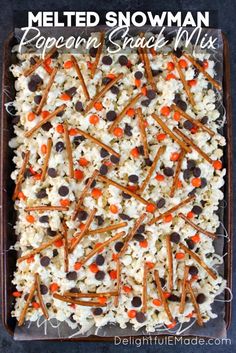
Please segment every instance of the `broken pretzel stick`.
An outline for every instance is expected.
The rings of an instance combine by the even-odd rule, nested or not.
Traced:
[[[44,106],[47,100],[48,94],[51,88],[53,83],[58,70],[58,68],[54,68],[50,76],[49,81],[46,86],[41,99],[39,104],[35,110],[36,115],[39,115],[41,113],[42,109]]]
[[[45,179],[46,173],[48,169],[48,165],[51,153],[52,145],[52,140],[50,137],[47,142],[47,150],[42,169],[41,181],[44,181]]]
[[[49,317],[48,312],[43,300],[40,288],[40,278],[38,273],[35,273],[35,281],[37,294],[39,301],[40,306],[42,310],[43,314],[47,320]]]
[[[184,272],[184,276],[182,282],[182,291],[180,304],[179,309],[179,313],[182,314],[183,314],[185,308],[186,296],[186,285],[189,273],[189,266],[186,266],[185,264]]]
[[[170,192],[170,197],[173,197],[178,186],[179,179],[179,175],[181,171],[182,163],[185,156],[185,151],[183,150],[181,150],[177,163],[177,165],[173,182]]]
[[[69,176],[70,178],[74,178],[74,171],[73,160],[71,144],[68,128],[68,126],[66,122],[65,121],[63,125],[64,131],[64,135],[66,147],[67,154],[69,166]]]
[[[147,282],[148,272],[149,268],[146,262],[144,264],[143,275],[143,279],[142,290],[143,288],[142,295],[142,307],[141,311],[144,313],[148,312],[147,311]]]
[[[50,211],[67,211],[68,209],[68,207],[64,206],[47,206],[41,205],[43,206],[38,206],[26,207],[25,210],[27,212],[36,211],[41,212],[48,211],[52,210]]]
[[[137,111],[138,121],[140,131],[141,141],[144,148],[144,157],[147,158],[149,157],[148,145],[147,140],[146,130],[144,125],[144,121],[143,117],[142,110],[143,109],[139,108],[135,111]]]
[[[102,32],[100,34],[100,41],[99,46],[97,50],[95,59],[92,65],[91,72],[91,78],[93,79],[94,76],[100,60],[102,52],[104,42],[105,38],[105,34],[106,33]]]
[[[154,113],[151,115],[154,120],[160,125],[164,132],[170,136],[173,140],[179,144],[181,148],[185,150],[185,151],[189,153],[191,152],[191,148],[188,147],[185,142],[184,142],[177,137],[159,117]]]
[[[174,320],[171,313],[167,302],[163,292],[161,283],[159,275],[158,270],[155,270],[154,272],[154,276],[156,284],[159,297],[167,315],[170,322],[173,322]]]
[[[112,292],[108,292],[90,293],[86,293],[68,292],[64,292],[63,296],[65,297],[78,298],[95,298],[106,297],[108,298],[113,296],[117,296],[118,294],[118,292],[116,291],[110,291]]]
[[[194,307],[197,318],[197,322],[199,326],[203,326],[203,320],[201,316],[200,309],[195,297],[191,284],[188,281],[186,284],[187,290],[190,295],[192,303]]]
[[[71,55],[71,61],[72,61],[78,77],[81,83],[82,89],[85,96],[87,100],[90,100],[90,96],[82,74],[77,61],[75,57],[73,56],[75,55]]]
[[[22,326],[24,322],[26,314],[30,304],[32,301],[34,294],[36,290],[36,285],[35,280],[29,292],[29,294],[25,304],[19,318],[18,322],[18,326]]]
[[[170,235],[168,234],[165,238],[166,242],[167,256],[168,267],[167,265],[168,271],[168,282],[169,290],[172,291],[173,287],[173,261],[172,248],[170,239]]]
[[[106,303],[103,304],[99,302],[87,301],[78,300],[74,299],[61,295],[57,294],[59,293],[54,293],[53,296],[54,298],[62,301],[65,302],[82,306],[95,307],[105,307],[106,305]]]
[[[69,254],[68,247],[68,228],[65,221],[64,220],[62,224],[63,228],[64,245],[64,271],[67,272],[69,271],[69,263],[68,252]]]
[[[141,33],[140,36],[144,38],[144,45],[141,52],[142,52],[142,56],[146,74],[148,83],[149,83],[154,91],[156,91],[157,90],[155,82],[153,76],[152,71],[148,54],[147,49],[145,45],[145,37],[144,33]]]
[[[217,275],[213,270],[209,268],[199,256],[184,245],[185,244],[179,243],[180,248],[191,257],[205,270],[215,281],[217,279]]]
[[[18,258],[17,262],[20,263],[35,255],[39,253],[43,250],[50,246],[58,240],[62,239],[63,237],[64,236],[60,234],[56,236],[51,240],[47,242],[42,244],[42,245],[37,248],[36,248],[30,252],[26,255],[22,256],[23,257]]]
[[[178,204],[174,206],[165,212],[156,217],[151,220],[148,224],[151,225],[159,221],[165,217],[165,216],[170,214],[174,212],[180,208],[181,207],[187,204],[193,200],[195,199],[195,195],[191,195],[182,201]]]
[[[116,307],[118,306],[119,298],[121,283],[121,265],[119,257],[117,260],[117,286],[116,284],[117,289],[117,293],[118,293],[116,297],[115,295],[114,302],[114,306]]]
[[[207,236],[213,239],[217,238],[215,237],[217,236],[213,233],[203,229],[199,226],[186,217],[183,213],[179,213],[179,217],[180,217],[187,223],[192,227],[198,231],[199,232],[206,235]]]
[[[16,183],[12,198],[13,201],[15,201],[18,196],[21,187],[22,181],[23,183],[24,174],[26,170],[27,165],[29,161],[30,153],[30,151],[26,151],[24,157],[23,161],[22,166],[19,172]]]
[[[110,225],[102,228],[98,228],[93,230],[88,230],[87,234],[90,235],[100,234],[102,233],[109,232],[113,230],[116,230],[120,228],[126,227],[129,224],[126,222],[120,222],[122,223],[112,224]]]
[[[31,74],[49,58],[58,50],[56,49],[58,48],[54,47],[46,54],[45,58],[43,58],[39,59],[36,63],[29,68],[24,71],[23,73],[25,77],[29,76]]]

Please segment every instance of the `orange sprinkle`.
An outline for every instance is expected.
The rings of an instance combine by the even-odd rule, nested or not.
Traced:
[[[65,62],[63,66],[65,69],[69,69],[73,67],[73,62],[69,60]]]
[[[117,271],[115,270],[111,270],[109,273],[111,279],[113,280],[117,279]]]
[[[185,258],[185,254],[180,252],[178,253],[176,253],[175,257],[177,260],[181,260]]]
[[[185,61],[187,60],[181,59],[180,58],[179,63],[180,67],[184,69],[186,69],[188,66],[187,62]]]
[[[74,172],[74,176],[76,180],[82,180],[84,177],[84,172],[80,170],[75,170]]]
[[[139,152],[136,146],[135,149],[134,147],[131,151],[131,155],[135,158],[138,158],[139,156]]]
[[[175,66],[173,62],[168,62],[167,65],[167,70],[170,71],[174,70],[175,68]]]
[[[199,234],[197,232],[195,235],[191,237],[191,240],[195,243],[201,242],[200,241],[201,239]]]
[[[163,219],[165,223],[171,222],[173,218],[172,214],[171,214],[164,216],[164,219]]]
[[[174,112],[173,118],[175,121],[179,121],[181,117],[180,113],[178,112]]]
[[[164,106],[160,109],[162,110],[160,111],[162,115],[167,117],[170,113],[170,108],[168,106]]]
[[[28,258],[27,257],[27,261],[26,259],[27,263],[31,263],[34,262],[34,256],[33,255]]]
[[[203,63],[203,68],[206,69],[209,67],[209,64],[207,60],[204,60]]]
[[[94,114],[89,117],[89,122],[94,125],[95,125],[99,122],[99,118],[98,115]]]
[[[171,153],[171,155],[170,160],[173,161],[177,161],[179,158],[179,153],[175,152]]]
[[[126,112],[126,114],[130,117],[134,117],[135,113],[135,110],[133,108],[129,108]]]
[[[51,64],[51,58],[49,57],[43,62],[48,66]]]
[[[58,240],[53,243],[55,247],[59,247],[58,248],[63,246],[63,243],[62,239],[60,239]]]
[[[60,205],[66,207],[70,205],[70,200],[68,199],[61,199],[60,201]]]
[[[144,86],[141,88],[141,92],[145,97],[147,94],[147,90],[146,86]]]
[[[191,87],[196,86],[197,82],[197,80],[195,79],[190,80],[188,81],[188,85]]]
[[[94,108],[99,111],[101,111],[103,108],[103,106],[101,102],[95,102],[94,104]]]
[[[166,79],[167,81],[172,79],[176,79],[176,77],[173,73],[169,73],[168,75],[167,73]]]
[[[46,119],[50,114],[50,112],[48,111],[42,111],[41,114],[42,119]]]
[[[71,98],[67,93],[63,93],[62,95],[61,93],[60,99],[66,101],[72,100],[71,99]]]
[[[138,189],[138,185],[128,185],[127,188],[131,191],[136,192]]]
[[[193,178],[191,182],[194,187],[200,187],[201,185],[201,179],[199,178]]]
[[[107,298],[104,296],[102,296],[98,298],[98,302],[101,304],[105,304],[107,302]]]
[[[147,265],[149,269],[153,269],[155,265],[153,262],[151,262],[147,261],[146,264]]]
[[[101,246],[102,244],[103,243],[99,242],[94,246],[95,249]],[[101,248],[98,252],[98,253],[102,253],[104,250],[104,248]]]
[[[94,273],[97,273],[99,269],[98,268],[97,264],[95,263],[93,263],[89,265],[89,270]]]
[[[44,154],[48,153],[47,152],[47,145],[45,144],[44,143],[41,147],[41,152]]]
[[[132,289],[130,286],[124,285],[123,284],[123,288],[122,286],[124,292],[129,293],[133,290]]]
[[[167,136],[166,134],[162,133],[158,134],[156,136],[157,141],[159,141],[159,142],[164,140]]]
[[[168,299],[169,298],[171,294],[168,292],[164,292],[163,294],[166,299]]]
[[[28,121],[33,121],[35,119],[36,115],[32,112],[28,113],[27,117]]]
[[[128,313],[128,317],[131,318],[131,319],[136,317],[136,310],[129,310]]]
[[[109,210],[110,208],[110,210],[113,214],[117,214],[119,210],[117,206],[115,205],[110,205]]]
[[[139,79],[135,79],[135,85],[136,87],[140,87],[141,85],[141,80]]]
[[[156,50],[152,47],[150,49],[150,54],[151,52],[152,56],[156,56],[157,54]]]
[[[146,210],[146,211],[150,213],[154,213],[156,209],[156,207],[153,203],[149,203],[148,205],[147,203]]]
[[[194,217],[194,213],[190,211],[187,213],[187,218],[190,219]]]
[[[176,326],[176,322],[174,321],[170,324],[166,325],[167,327],[167,328],[171,329],[175,327]]]
[[[213,160],[213,165],[214,169],[219,170],[223,169],[222,168],[222,162],[219,160],[215,160],[214,162]]]
[[[35,181],[36,180],[41,180],[42,174],[40,173],[35,173],[33,177]]]
[[[34,216],[33,216],[29,214],[26,216],[26,220],[30,223],[34,223],[35,221],[35,220]]]
[[[107,73],[106,77],[112,79],[112,80],[116,78],[116,75],[112,73],[108,74]]]
[[[81,157],[79,160],[79,165],[84,167],[88,165],[89,163],[89,161],[85,158]]]
[[[22,293],[18,291],[16,291],[12,293],[12,296],[15,297],[21,297]]]
[[[192,318],[194,314],[194,312],[192,312],[187,315],[185,316],[188,318]]]
[[[124,133],[122,128],[118,127],[115,127],[113,131],[114,136],[119,137],[119,138],[123,136]]]
[[[53,292],[57,291],[59,289],[59,285],[56,283],[52,283],[49,288],[50,288],[50,291]]]
[[[62,124],[59,124],[58,126],[57,124],[56,131],[61,134],[64,133],[64,128]]]
[[[78,134],[77,129],[73,128],[72,127],[69,131],[69,135],[72,136],[74,136]]]
[[[93,198],[98,199],[101,195],[102,197],[102,191],[98,188],[94,188],[91,193]]]
[[[113,261],[117,261],[118,259],[118,254],[113,253],[112,256]]]
[[[92,69],[93,65],[90,61],[87,61],[87,65],[88,69]]]
[[[74,270],[77,271],[82,267],[82,264],[79,262],[75,262],[74,266]]]
[[[43,66],[45,70],[46,70],[48,74],[51,74],[53,70],[49,65],[46,65],[46,63],[43,63]]]
[[[40,308],[40,304],[36,302],[32,302],[32,306],[36,309],[39,309]]]
[[[160,174],[156,174],[155,179],[158,181],[164,181],[165,177],[164,175]]]
[[[152,303],[156,306],[161,306],[162,304],[161,300],[157,299],[153,299]]]
[[[148,246],[148,241],[146,240],[141,241],[139,242],[139,246],[143,248],[147,248]]]
[[[24,201],[26,200],[26,197],[23,192],[20,191],[18,194],[18,198]]]
[[[177,188],[182,188],[183,185],[180,179],[179,181],[178,179],[177,184]]]

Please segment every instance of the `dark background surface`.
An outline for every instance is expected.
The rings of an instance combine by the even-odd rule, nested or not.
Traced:
[[[197,0],[199,1],[192,0],[135,0],[131,1],[121,0],[62,0],[58,1],[42,0],[1,0],[0,19],[0,39],[1,49],[3,43],[10,31],[16,26],[25,25],[24,20],[23,12],[32,11],[52,10],[57,11],[69,10],[86,11],[96,11],[101,15],[107,11],[111,10],[116,11],[162,11],[166,10],[173,11],[184,10],[191,11],[211,11],[211,25],[217,28],[221,28],[224,32],[229,40],[231,56],[231,75],[232,103],[236,94],[236,86],[235,88],[236,74],[235,68],[236,62],[236,26],[235,22],[236,8],[236,0]],[[40,342],[15,342],[8,334],[0,322],[0,353],[50,353],[58,353],[62,352],[66,353],[89,352],[96,350],[96,352],[128,352],[132,353],[138,350],[141,352],[173,352],[177,353],[182,352],[194,353],[199,351],[212,353],[213,352],[223,352],[227,353],[236,351],[236,339],[234,336],[236,328],[236,311],[233,307],[233,320],[230,328],[228,332],[228,336],[231,340],[231,345],[220,344],[214,345],[199,345],[185,346],[178,344],[174,346],[172,345],[146,345],[138,348],[134,345],[120,345],[116,346],[112,343],[106,343],[98,342],[94,343]],[[233,118],[236,111],[236,107],[233,103]],[[235,266],[233,266],[233,276],[235,280]],[[236,139],[233,133],[233,142],[235,146]],[[0,55],[0,62],[2,59],[2,52]]]

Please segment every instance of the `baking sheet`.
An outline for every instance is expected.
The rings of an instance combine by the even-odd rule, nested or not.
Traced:
[[[47,321],[42,317],[36,323],[27,322],[25,326],[21,327],[16,326],[14,332],[14,338],[18,340],[47,339],[80,339],[91,335],[95,335],[104,339],[111,338],[115,336],[132,336],[149,335],[145,330],[135,331],[130,327],[124,330],[114,325],[110,325],[104,328],[98,329],[95,328],[89,331],[84,335],[79,334],[79,327],[73,330],[65,323],[54,320]],[[214,319],[207,323],[201,328],[196,325],[193,320],[190,324],[184,325],[178,324],[173,330],[168,330],[163,326],[157,328],[156,332],[150,335],[159,335],[173,334],[186,336],[217,337],[226,337],[225,302],[224,304],[225,292],[216,298],[223,301],[214,302],[213,311],[218,314],[218,319]],[[209,35],[211,35],[218,38],[218,49],[209,51],[217,63],[217,80],[222,81],[223,75],[223,42],[221,30],[208,29],[203,31],[202,35],[204,36],[206,30]],[[225,252],[225,248],[227,239],[220,237],[215,242],[216,252],[222,256]],[[12,130],[9,131],[12,117],[9,114],[7,125],[1,129],[2,133],[6,130],[4,141],[2,140],[5,146],[8,140],[7,135],[12,136]],[[9,102],[15,99],[9,86],[4,85],[3,88],[5,98],[3,102]],[[219,207],[219,215],[222,223],[229,230],[230,226],[226,220],[226,215],[227,208]],[[9,255],[7,261],[2,266],[6,276],[7,270],[12,276],[14,265],[15,255],[9,267]],[[12,300],[9,293],[5,293],[8,304],[7,309],[7,317],[13,325],[14,319],[9,318],[11,308],[8,303]],[[219,92],[219,106],[218,108],[221,112],[222,122],[225,115],[225,109],[222,103],[222,96]],[[226,273],[224,266],[217,268],[221,274],[230,279],[228,268]],[[150,28],[139,29],[139,32],[143,31],[157,33],[161,29],[148,27]],[[89,31],[81,30],[82,35],[87,36],[90,32],[101,31],[100,27]],[[9,230],[12,236],[14,222],[14,216],[10,218]],[[8,250],[9,246],[14,243],[15,238],[11,236],[11,242],[2,247],[4,251]],[[78,29],[70,29],[66,31],[66,35],[78,34]],[[7,192],[6,196],[9,203],[9,195],[11,198],[11,187],[12,183],[10,183],[8,190],[2,191]],[[177,30],[174,28],[168,28],[165,33],[173,33]],[[19,39],[21,35],[19,30],[15,30],[15,37]],[[222,225],[217,233],[224,234],[224,228]],[[55,29],[50,29],[48,34],[55,35]],[[133,34],[137,34],[137,29],[130,28]],[[220,129],[222,133],[226,134],[226,127]],[[231,254],[224,258],[228,261]],[[231,207],[227,204],[228,196],[226,200],[226,206]],[[12,211],[13,207],[11,202],[10,206]],[[230,119],[230,114],[225,118]],[[9,171],[11,171],[14,165],[12,165]],[[224,188],[226,193],[226,185]],[[6,209],[6,204],[3,205]],[[9,64],[6,68],[7,71]],[[228,299],[228,293],[226,295]]]

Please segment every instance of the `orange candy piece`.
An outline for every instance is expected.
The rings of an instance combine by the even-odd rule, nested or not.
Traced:
[[[69,69],[73,67],[73,62],[69,60],[65,62],[63,66],[65,69]]]
[[[185,258],[185,254],[180,252],[176,253],[175,257],[177,260],[181,260]]]
[[[159,141],[159,142],[164,140],[167,136],[166,134],[162,133],[158,134],[156,136],[157,141]]]
[[[59,124],[58,126],[57,124],[56,131],[61,134],[64,133],[64,128],[62,124]]]
[[[102,197],[102,192],[99,188],[95,188],[91,191],[93,192],[91,193],[93,198],[98,199],[101,195]]]
[[[155,179],[158,181],[164,181],[165,177],[164,175],[160,174],[156,174]]]
[[[113,214],[117,214],[119,210],[117,206],[113,204],[114,205],[110,205],[109,209]]]
[[[84,172],[80,170],[76,170],[75,169],[74,174],[75,179],[80,180],[82,180],[84,177]]]
[[[139,242],[139,246],[143,248],[147,248],[148,246],[148,241],[146,240],[141,241]]]
[[[173,161],[177,161],[179,158],[179,153],[175,152],[174,151],[171,155],[170,160]]]
[[[113,132],[114,136],[118,137],[118,138],[122,137],[124,133],[122,128],[118,127],[114,128]]]
[[[200,242],[201,238],[200,240],[200,236],[197,232],[195,235],[191,237],[191,240],[195,243],[196,243]]]
[[[171,222],[173,218],[172,214],[171,214],[164,216],[163,220],[164,220],[165,223]]]
[[[175,68],[175,66],[173,62],[168,62],[167,65],[167,70],[170,71],[174,70]]]
[[[201,178],[196,178],[198,177],[194,178],[193,178],[191,183],[193,183],[191,184],[195,187],[200,187],[201,185]]]
[[[117,271],[115,270],[111,270],[109,273],[111,279],[113,280],[117,279]]]
[[[18,291],[16,291],[12,293],[12,296],[15,297],[21,297],[22,293]]]
[[[169,73],[168,75],[167,73],[166,80],[168,81],[172,79],[176,79],[176,77],[173,73]]]
[[[67,93],[63,93],[62,95],[61,93],[60,99],[66,101],[72,100],[71,99],[71,95],[70,97]]]
[[[92,125],[96,125],[99,121],[99,119],[98,115],[94,114],[89,117],[89,121]]]
[[[222,168],[222,162],[220,160],[216,160],[212,162],[214,163],[212,164],[214,168],[214,169],[219,170],[223,169]]]
[[[47,152],[47,145],[43,144],[41,147],[41,152],[44,154],[48,153]]]
[[[32,112],[28,113],[27,117],[28,121],[33,121],[35,119],[36,115]]]
[[[93,264],[89,265],[89,270],[94,273],[97,273],[99,269],[98,268],[97,264],[95,263],[91,263]]]
[[[77,129],[73,128],[72,127],[69,131],[69,135],[72,136],[74,136],[78,134]]]
[[[81,157],[79,160],[79,165],[84,167],[88,165],[89,163],[89,161],[85,158]]]
[[[157,299],[153,299],[152,303],[156,306],[161,306],[162,304],[161,300]]]
[[[132,289],[130,286],[125,285],[124,284],[122,288],[125,293],[129,293],[133,290]]]
[[[138,158],[139,156],[139,152],[136,146],[135,149],[134,147],[131,151],[131,155],[135,158]]]
[[[160,111],[162,115],[167,117],[170,113],[171,110],[170,109],[168,106],[164,106],[160,109],[162,110]]]
[[[94,108],[99,111],[101,111],[103,108],[103,106],[101,102],[95,102],[94,104]]]
[[[190,212],[187,213],[187,218],[190,219],[194,217],[194,213],[190,211]]]
[[[197,80],[195,79],[190,80],[188,81],[188,85],[191,87],[196,86],[197,82]]]
[[[181,117],[180,113],[178,112],[174,112],[173,118],[175,121],[179,121]]]
[[[42,111],[41,114],[42,119],[46,119],[50,114],[50,112],[48,111]]]
[[[30,223],[34,223],[35,221],[35,220],[34,216],[33,216],[29,214],[26,216],[26,220]]]
[[[128,317],[131,318],[131,319],[136,317],[136,310],[129,310],[128,313]]]
[[[98,298],[98,302],[101,304],[105,304],[107,301],[107,297],[103,296],[102,296]]]
[[[74,270],[77,271],[82,267],[82,264],[79,262],[75,262],[74,266]]]
[[[58,240],[53,243],[55,247],[59,247],[58,248],[63,246],[63,243],[62,239],[60,239]]]
[[[179,63],[180,67],[184,69],[186,69],[188,66],[187,62],[185,61],[187,60],[181,59],[180,58]]]
[[[57,291],[59,289],[59,285],[56,283],[52,283],[49,288],[50,288],[50,291],[53,292]]]
[[[70,200],[68,199],[61,199],[60,201],[60,205],[64,207],[68,207],[70,204]]]
[[[152,204],[154,203],[149,203],[146,207],[146,211],[150,213],[154,213],[156,209],[156,205]]]
[[[126,112],[126,113],[129,117],[133,117],[135,114],[135,110],[133,108],[129,108]]]
[[[40,308],[40,304],[36,302],[32,302],[32,306],[36,309],[39,309]]]

